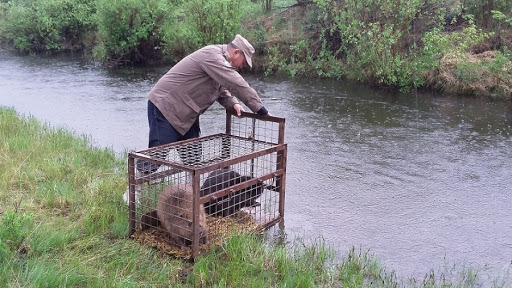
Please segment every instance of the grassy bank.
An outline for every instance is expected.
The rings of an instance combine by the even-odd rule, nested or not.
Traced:
[[[262,236],[250,235],[227,238],[221,247],[202,257],[194,264],[177,260],[128,238],[128,210],[121,198],[127,183],[125,159],[118,158],[112,150],[91,147],[87,138],[41,123],[34,118],[21,116],[12,109],[0,107],[0,209],[0,287],[478,287],[477,272],[462,268],[456,277],[447,277],[443,274],[430,273],[423,279],[397,279],[394,273],[386,271],[375,258],[361,250],[353,249],[339,261],[335,261],[335,253],[320,240],[304,246],[300,241],[288,246],[270,245]],[[495,287],[505,287],[501,282]]]

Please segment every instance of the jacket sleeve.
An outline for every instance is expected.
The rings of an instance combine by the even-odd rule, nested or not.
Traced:
[[[263,107],[263,105],[259,96],[256,92],[231,65],[220,56],[220,58],[207,59],[202,62],[202,68],[214,81],[221,85],[221,95],[217,101],[226,108],[231,108],[237,101],[230,98],[232,94],[242,101],[251,110],[256,113]]]
[[[239,103],[238,99],[236,97],[232,96],[230,92],[224,86],[220,86],[220,89],[221,93],[218,99],[217,100],[219,103],[227,109],[231,109],[234,105],[235,104]]]

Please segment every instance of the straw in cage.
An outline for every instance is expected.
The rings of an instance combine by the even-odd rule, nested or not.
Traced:
[[[207,243],[199,246],[200,253],[204,253],[212,248],[220,245],[224,235],[232,235],[233,232],[239,234],[254,232],[258,230],[259,226],[253,218],[246,211],[240,211],[231,217],[218,217],[208,216],[206,220],[208,228],[208,238],[211,240]],[[144,230],[140,229],[133,234],[132,237],[142,244],[156,249],[174,257],[182,259],[191,259],[192,255],[192,250],[190,246],[178,247],[172,240],[168,232],[163,229],[159,226],[155,226]]]
[[[145,214],[140,219],[140,227],[143,233],[136,236],[145,244],[158,248],[163,251],[178,257],[190,258],[190,246],[194,238],[198,236],[198,242],[208,249],[209,239],[217,239],[215,233],[225,233],[225,228],[221,225],[227,221],[211,221],[208,223],[207,218],[203,204],[199,205],[198,215],[194,215],[192,207],[193,199],[193,189],[191,185],[185,184],[176,184],[166,186],[160,194],[158,200],[155,210]],[[197,230],[191,229],[194,216],[198,216]],[[246,224],[248,221],[240,221],[240,218],[233,218],[239,224]],[[238,229],[238,227],[228,221],[229,227]],[[146,229],[160,226],[160,229]],[[152,233],[144,233],[144,231],[149,231]],[[215,241],[210,241],[211,245]],[[172,249],[173,246],[178,249]],[[186,247],[184,249],[177,247]]]

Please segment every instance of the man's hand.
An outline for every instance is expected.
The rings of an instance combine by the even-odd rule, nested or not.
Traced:
[[[234,103],[233,109],[235,110],[237,117],[240,117],[241,116],[241,112],[245,112],[244,108],[239,104],[237,102],[235,105]]]

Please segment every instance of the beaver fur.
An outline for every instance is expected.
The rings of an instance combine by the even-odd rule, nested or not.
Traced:
[[[157,205],[157,215],[162,225],[169,233],[173,241],[180,247],[191,246],[194,234],[193,227],[193,190],[192,186],[184,184],[166,186],[160,194]],[[204,244],[208,243],[208,235],[205,210],[203,205],[201,204],[199,208],[199,243]]]

